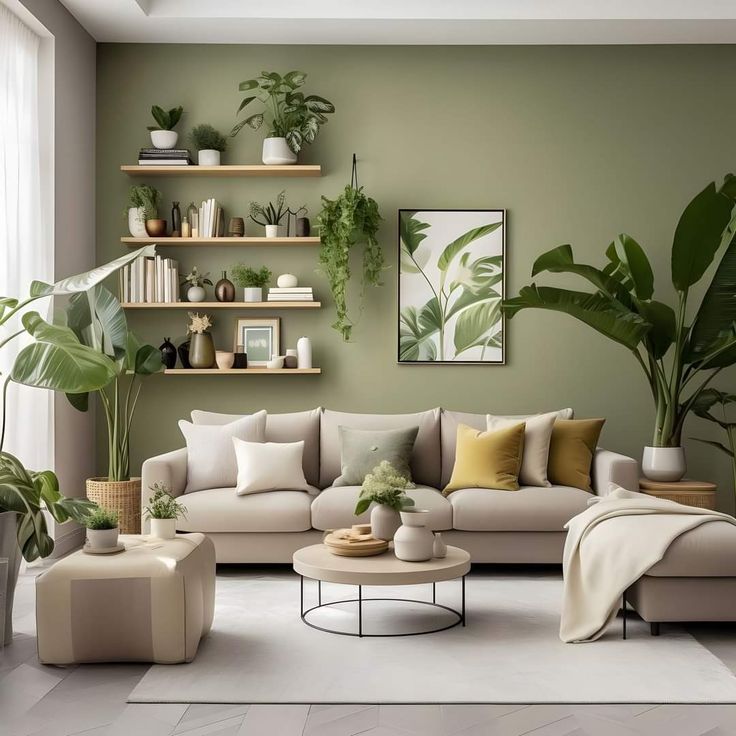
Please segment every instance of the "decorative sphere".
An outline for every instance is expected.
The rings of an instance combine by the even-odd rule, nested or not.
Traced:
[[[298,284],[298,280],[296,276],[292,274],[287,273],[278,276],[277,282],[278,288],[295,288]]]

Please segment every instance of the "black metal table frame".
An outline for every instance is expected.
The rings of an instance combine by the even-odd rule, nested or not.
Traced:
[[[432,601],[400,598],[363,598],[362,584],[357,584],[358,592],[358,598],[344,599],[322,603],[322,581],[317,578],[318,588],[318,604],[305,610],[304,603],[304,575],[300,575],[300,613],[302,621],[307,625],[314,629],[329,633],[362,638],[373,637],[393,637],[414,636],[441,632],[455,627],[459,625],[466,626],[466,606],[465,583],[466,574],[461,576],[461,607],[460,611],[436,602],[436,582],[432,582]],[[400,633],[371,634],[363,632],[363,603],[370,601],[387,601],[419,604],[442,609],[455,615],[458,619],[447,625],[433,629]],[[316,610],[347,603],[358,603],[358,631],[354,632],[331,629],[314,624],[307,619],[308,614]]]

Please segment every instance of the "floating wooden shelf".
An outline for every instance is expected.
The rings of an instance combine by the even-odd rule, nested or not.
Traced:
[[[122,303],[123,308],[128,309],[186,309],[190,310],[211,309],[315,309],[322,307],[320,301],[290,301],[243,302],[188,302],[144,303]]]
[[[120,242],[130,247],[140,247],[151,244],[159,246],[260,246],[264,245],[275,246],[298,246],[315,245],[320,243],[320,237],[279,237],[275,238],[257,237],[229,237],[207,238],[183,238],[179,237],[147,238],[121,237]]]
[[[274,165],[270,166],[262,165],[235,165],[205,166],[191,165],[187,166],[171,165],[142,166],[138,165],[121,165],[121,171],[131,176],[173,176],[238,177],[321,177],[321,165]]]
[[[187,369],[183,368],[167,369],[162,373],[165,375],[255,375],[259,374],[290,375],[321,374],[321,368],[301,369],[272,369],[256,367],[258,368],[236,369],[222,370],[217,368],[203,369]]]

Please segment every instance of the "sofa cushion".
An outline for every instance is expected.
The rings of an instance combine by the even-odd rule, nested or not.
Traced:
[[[646,572],[647,576],[668,577],[736,577],[736,526],[730,523],[721,521],[713,521],[701,525],[682,534],[671,543],[663,558]]]
[[[486,431],[487,427],[487,413],[478,414],[474,413],[452,411],[443,409],[441,413],[440,429],[441,445],[441,487],[445,488],[451,477],[455,461],[455,452],[458,424],[464,424],[476,429]],[[561,419],[570,419],[574,416],[571,407],[553,412]],[[537,416],[537,414],[526,414],[522,415],[504,415],[504,418],[513,420],[524,421],[531,416]]]
[[[592,493],[592,466],[598,440],[606,420],[602,419],[570,420],[557,419],[554,424],[549,448],[548,477],[550,482],[557,485],[573,486]]]
[[[177,520],[177,531],[195,531],[207,533],[230,532],[299,532],[309,530],[311,526],[310,506],[313,496],[299,491],[277,491],[240,496],[236,495],[235,488],[218,488],[188,494],[184,500],[187,510],[186,519]]]
[[[356,429],[375,430],[397,429],[418,426],[419,430],[413,449],[411,467],[414,483],[439,488],[440,476],[440,433],[439,426],[440,408],[422,412],[407,414],[370,414],[350,413],[324,410],[321,417],[320,440],[320,486],[324,488],[330,486],[341,473],[341,452],[339,434],[339,426]]]
[[[280,443],[304,441],[303,467],[306,480],[311,485],[316,487],[319,483],[319,470],[320,458],[319,453],[321,408],[301,412],[268,414],[266,420],[265,441]],[[244,415],[226,414],[197,410],[191,412],[192,423],[197,424],[227,424]]]
[[[335,486],[324,489],[312,503],[312,526],[317,529],[324,530],[350,527],[355,524],[370,523],[370,509],[359,516],[353,515],[361,488],[360,486]],[[415,508],[428,510],[429,526],[434,530],[447,530],[452,528],[452,510],[449,502],[437,489],[424,486],[418,486],[405,492],[415,501]]]
[[[506,491],[472,488],[454,491],[448,498],[453,509],[453,528],[457,530],[470,531],[562,531],[565,524],[574,516],[586,509],[590,494],[580,489],[562,486],[542,487],[523,487],[512,493]]]

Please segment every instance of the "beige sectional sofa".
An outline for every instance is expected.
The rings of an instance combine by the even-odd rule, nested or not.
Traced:
[[[306,481],[318,491],[315,495],[300,491],[276,491],[237,496],[233,488],[217,488],[189,493],[182,499],[188,510],[187,517],[178,523],[178,530],[204,532],[214,541],[218,563],[287,563],[296,549],[321,540],[324,530],[367,522],[369,513],[356,517],[353,512],[360,487],[332,485],[341,470],[338,428],[385,429],[420,426],[411,462],[416,489],[409,492],[418,507],[428,509],[431,528],[442,532],[447,542],[468,550],[475,562],[512,563],[561,563],[565,534],[563,526],[573,516],[586,508],[589,492],[565,486],[523,487],[517,492],[481,489],[461,489],[446,497],[440,492],[450,477],[454,461],[457,425],[462,423],[485,431],[487,414],[473,414],[436,409],[410,414],[354,414],[320,409],[266,416],[266,442],[305,442],[303,465]],[[186,447],[146,460],[142,470],[143,506],[147,504],[152,483],[165,482],[177,497],[185,493],[187,470]],[[594,493],[604,494],[612,481],[630,490],[638,490],[638,463],[631,458],[599,448],[595,454],[592,472]],[[194,424],[226,424],[242,416],[196,411],[191,414]]]

